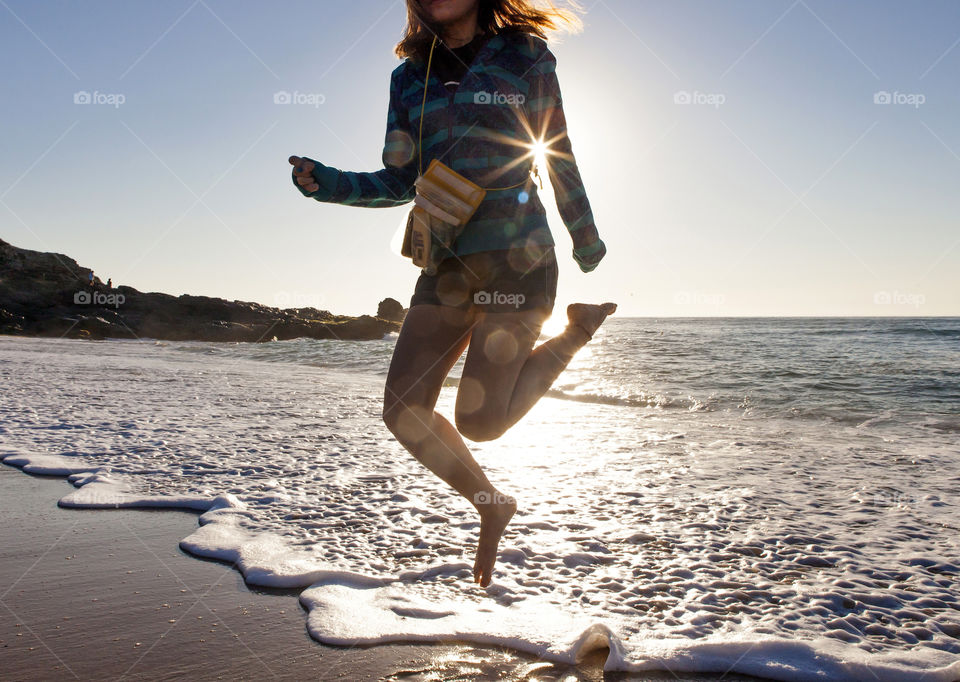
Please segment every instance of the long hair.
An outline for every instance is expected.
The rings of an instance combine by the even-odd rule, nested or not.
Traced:
[[[582,23],[578,15],[582,10],[575,0],[568,0],[571,9],[560,9],[549,0],[478,0],[478,27],[487,34],[494,34],[509,30],[524,32],[547,40],[547,31],[561,31],[576,32],[582,28]],[[440,35],[442,28],[429,21],[418,0],[406,0],[407,12],[407,24],[400,42],[396,45],[395,53],[400,59],[409,58],[420,61],[426,61],[426,56],[435,35]]]

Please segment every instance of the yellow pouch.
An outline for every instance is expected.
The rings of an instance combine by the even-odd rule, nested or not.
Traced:
[[[486,194],[486,190],[460,175],[435,158],[424,174],[417,178],[415,204],[409,214],[401,254],[409,258],[427,274],[435,274],[438,265],[482,202]]]

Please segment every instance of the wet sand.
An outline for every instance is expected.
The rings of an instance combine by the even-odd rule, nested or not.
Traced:
[[[407,680],[479,679],[594,680],[716,680],[722,676],[676,675],[668,672],[644,676],[602,673],[602,652],[577,667],[550,664],[508,651],[467,645],[389,645],[366,648],[325,647],[310,638],[296,591],[268,591],[246,586],[239,573],[227,564],[197,559],[179,549],[178,542],[196,528],[198,514],[180,511],[63,509],[55,502],[71,490],[63,478],[30,476],[12,467],[0,464],[0,676],[5,680],[100,679],[158,680],[176,678]],[[730,675],[725,680],[756,679]]]

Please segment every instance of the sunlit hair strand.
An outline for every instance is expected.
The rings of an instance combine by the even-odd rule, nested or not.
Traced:
[[[575,0],[568,0],[565,4],[570,8],[560,8],[548,0],[479,0],[478,27],[487,34],[494,34],[506,31],[517,31],[548,39],[548,33],[563,32],[574,33],[582,29],[582,23],[579,16],[583,11]],[[420,0],[407,0],[407,24],[401,40],[395,48],[396,55],[402,59],[424,60],[434,36],[440,34],[440,27],[432,24],[420,4]]]

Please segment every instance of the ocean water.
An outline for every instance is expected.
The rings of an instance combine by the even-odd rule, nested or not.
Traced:
[[[250,584],[301,588],[311,635],[329,644],[462,640],[506,645],[556,662],[571,662],[598,647],[609,647],[606,670],[743,673],[784,680],[960,680],[960,319],[621,319],[613,318],[578,356],[544,399],[504,438],[472,447],[494,484],[518,500],[519,509],[501,543],[497,574],[487,590],[471,583],[473,552],[479,528],[473,509],[397,445],[380,421],[381,395],[394,340],[355,342],[301,340],[254,345],[131,341],[90,342],[0,337],[0,457],[31,471],[69,475],[76,488],[60,502],[63,506],[180,506],[203,510],[198,529],[180,544],[191,553],[235,562]],[[451,415],[459,369],[455,369],[438,407]]]

